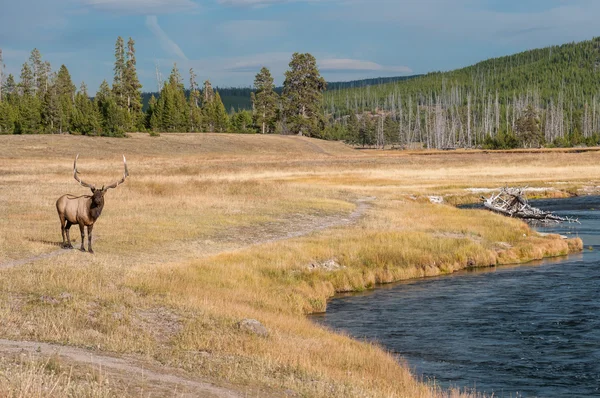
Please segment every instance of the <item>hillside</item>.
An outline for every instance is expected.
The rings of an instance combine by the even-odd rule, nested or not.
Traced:
[[[599,82],[600,60],[600,37],[589,41],[560,45],[487,60],[466,68],[445,72],[430,73],[410,80],[371,86],[325,92],[324,108],[336,119],[352,114],[379,111],[389,117],[386,126],[372,126],[370,134],[363,133],[362,137],[355,131],[354,140],[368,145],[382,142],[404,144],[419,142],[428,147],[465,147],[489,144],[508,146],[519,144],[517,123],[530,105],[535,113],[531,119],[537,121],[540,136],[526,142],[520,141],[520,146],[536,146],[543,143],[561,145],[594,144],[598,142],[597,135],[600,130]]]

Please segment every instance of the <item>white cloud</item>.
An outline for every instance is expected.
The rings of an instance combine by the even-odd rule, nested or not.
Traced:
[[[174,56],[180,59],[184,60],[188,59],[180,47],[172,40],[168,36],[159,25],[156,15],[151,15],[146,17],[146,25],[148,28],[156,37],[158,39],[161,46],[169,55]]]
[[[406,66],[385,66],[369,61],[351,59],[335,58],[330,58],[326,59],[318,60],[319,70],[332,72],[339,71],[343,71],[347,72],[351,71],[360,72],[384,72],[407,73],[412,73],[412,70]]]
[[[172,13],[187,11],[197,8],[197,4],[190,0],[83,0],[85,4],[98,10],[117,13],[149,15]]]

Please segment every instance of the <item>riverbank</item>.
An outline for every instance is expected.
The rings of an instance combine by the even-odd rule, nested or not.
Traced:
[[[467,267],[526,261],[582,249],[581,241],[539,236],[522,222],[477,210],[461,210],[449,205],[430,203],[426,195],[468,196],[467,188],[509,184],[554,187],[594,185],[599,170],[594,153],[526,154],[470,154],[417,156],[352,150],[340,144],[298,137],[203,134],[164,135],[155,138],[135,134],[129,139],[114,139],[60,136],[0,137],[5,152],[0,157],[1,176],[0,199],[6,215],[0,222],[0,274],[0,337],[15,341],[41,341],[83,350],[90,355],[111,355],[154,367],[154,371],[213,384],[239,395],[342,397],[350,396],[415,397],[440,396],[444,393],[418,382],[404,366],[380,347],[341,336],[312,323],[304,315],[325,310],[327,301],[335,292],[367,290],[380,283],[452,272]],[[53,203],[62,193],[86,194],[71,177],[74,153],[80,153],[78,169],[86,179],[105,184],[121,176],[120,152],[127,155],[130,179],[107,194],[105,208],[95,228],[95,255],[57,249],[61,234]],[[109,373],[107,396],[136,396],[152,390],[135,371]],[[239,326],[244,319],[257,319],[268,332],[259,336]],[[60,374],[74,363],[72,357],[58,356],[52,368]],[[69,385],[96,386],[82,371]],[[11,361],[0,366],[2,374],[15,367]],[[172,378],[173,392],[184,385]],[[48,368],[36,366],[44,375]]]
[[[358,294],[342,294],[329,301],[327,312],[311,318],[329,327],[349,333],[356,338],[376,341],[408,362],[418,376],[444,387],[473,388],[490,396],[535,396],[552,397],[597,395],[600,345],[599,323],[600,295],[595,282],[599,276],[599,195],[565,199],[546,199],[535,202],[535,206],[579,219],[581,224],[552,224],[539,227],[542,232],[569,235],[581,235],[587,247],[583,253],[516,266],[512,265],[461,272],[457,275],[413,280],[385,286]]]

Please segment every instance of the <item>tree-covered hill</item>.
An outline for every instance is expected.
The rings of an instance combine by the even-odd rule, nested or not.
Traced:
[[[335,122],[347,129],[350,121],[349,136],[358,143],[373,144],[389,143],[407,145],[414,143],[436,148],[483,145],[502,147],[524,145],[557,144],[562,145],[597,144],[600,125],[600,37],[593,40],[527,51],[518,54],[486,60],[469,67],[448,72],[435,72],[408,80],[378,85],[330,91],[325,93],[324,108]],[[361,122],[351,121],[356,116]]]

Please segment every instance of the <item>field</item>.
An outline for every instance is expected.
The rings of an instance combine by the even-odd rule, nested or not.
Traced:
[[[600,182],[599,153],[558,151],[489,153],[476,151],[422,152],[355,150],[340,143],[286,136],[196,134],[132,135],[125,139],[67,136],[0,136],[0,365],[0,396],[18,397],[43,396],[188,396],[243,397],[298,396],[323,397],[426,397],[470,395],[460,391],[442,391],[419,382],[402,362],[375,344],[357,341],[313,324],[304,315],[326,310],[327,300],[337,292],[356,291],[403,279],[439,275],[470,267],[514,263],[581,250],[582,240],[539,236],[524,223],[479,210],[460,210],[448,204],[431,204],[427,195],[440,195],[450,204],[474,201],[486,189],[507,185],[529,185],[538,195],[559,196],[595,191]],[[61,236],[55,201],[62,193],[87,194],[90,190],[78,186],[71,173],[76,153],[82,180],[101,185],[118,180],[122,174],[121,154],[126,154],[130,175],[124,184],[107,192],[105,208],[94,229],[94,254],[60,248]],[[257,319],[267,328],[264,336],[239,327],[243,319]],[[81,243],[76,225],[71,230],[75,248]]]

